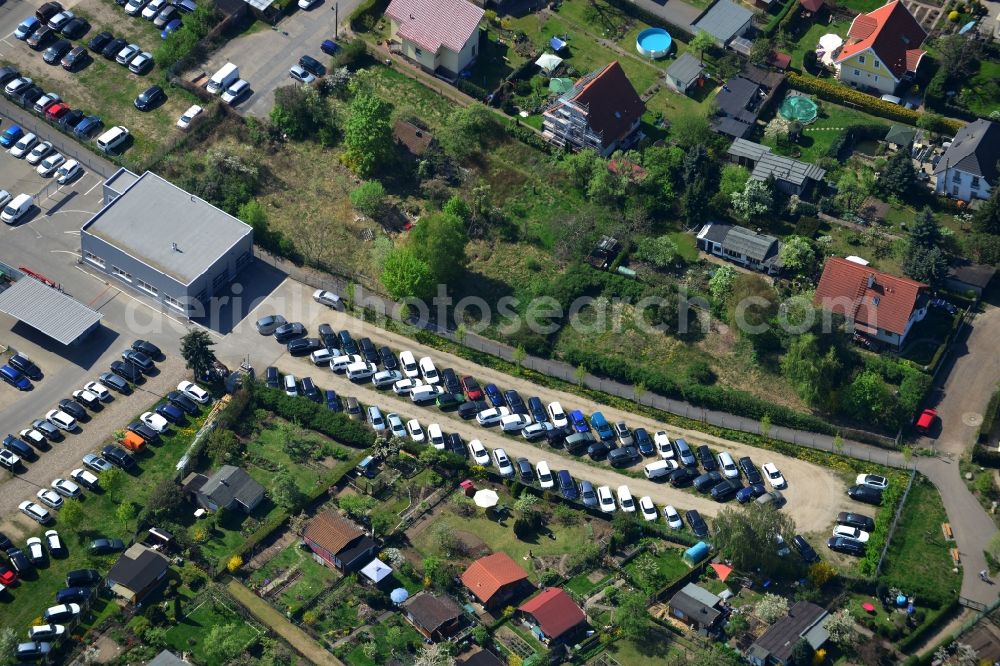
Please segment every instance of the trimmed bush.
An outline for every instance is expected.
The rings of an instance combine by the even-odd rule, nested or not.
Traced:
[[[373,432],[362,423],[351,419],[342,412],[332,412],[323,405],[298,397],[286,396],[284,392],[258,384],[253,391],[254,402],[256,406],[266,409],[287,420],[299,423],[302,427],[319,432],[344,445],[360,449],[365,449],[371,446],[375,440]]]
[[[778,30],[782,23],[786,18],[799,3],[798,0],[787,0],[781,11],[777,15],[773,16],[763,30],[763,34],[768,37],[772,37]]]

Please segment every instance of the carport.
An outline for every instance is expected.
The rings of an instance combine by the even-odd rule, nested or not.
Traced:
[[[99,327],[103,315],[71,297],[59,290],[30,277],[23,277],[0,294],[0,311],[13,317],[58,342],[68,346],[77,344],[89,334]]]

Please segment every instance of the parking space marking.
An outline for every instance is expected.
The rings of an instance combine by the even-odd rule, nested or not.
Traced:
[[[100,178],[98,178],[97,183],[96,183],[88,190],[84,193],[84,197],[90,194],[95,188],[99,186],[102,182]]]

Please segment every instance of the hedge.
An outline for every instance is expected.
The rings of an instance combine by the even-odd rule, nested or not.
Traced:
[[[815,95],[828,101],[839,104],[847,103],[852,104],[873,115],[915,126],[922,113],[885,101],[842,84],[788,72],[788,83],[792,88]],[[966,124],[961,121],[945,117],[941,122],[950,129],[955,132]]]
[[[297,397],[286,396],[282,390],[270,388],[262,384],[254,385],[252,400],[255,405],[266,409],[287,420],[297,422],[303,427],[316,431],[327,436],[344,445],[360,449],[365,449],[371,446],[375,440],[373,432],[362,423],[351,419],[344,412],[332,412],[323,405]]]
[[[1000,384],[991,396],[983,415],[983,420],[979,428],[977,442],[984,443],[992,430],[997,417],[1000,412]]]
[[[620,10],[630,16],[646,23],[652,26],[662,27],[668,30],[675,39],[680,35],[684,35],[692,38],[694,35],[690,28],[684,28],[677,24],[672,23],[666,20],[661,16],[641,8],[627,0],[607,0],[608,4]]]
[[[770,20],[763,30],[763,34],[767,37],[771,37],[777,32],[779,27],[786,16],[790,14],[793,9],[798,6],[800,0],[788,0],[779,13]]]
[[[923,640],[935,632],[948,620],[950,616],[959,606],[958,599],[953,599],[947,604],[938,609],[928,613],[928,619],[920,626],[899,641],[896,645],[900,651],[905,652],[918,647]]]
[[[389,4],[389,0],[365,0],[350,14],[349,21],[351,29],[356,32],[367,32],[367,28],[363,24],[363,20],[365,16],[372,16],[376,21],[383,15]]]

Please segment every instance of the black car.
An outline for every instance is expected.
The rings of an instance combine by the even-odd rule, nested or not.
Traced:
[[[47,64],[54,65],[58,64],[61,60],[73,47],[72,43],[66,39],[60,39],[47,48],[43,54],[43,59]]]
[[[487,404],[483,401],[467,401],[458,406],[457,413],[463,420],[469,420],[473,418],[481,411],[483,411],[488,408]]]
[[[379,347],[379,351],[380,360],[382,365],[385,370],[399,370],[399,363],[398,359],[392,351],[386,346]]]
[[[111,371],[123,379],[135,383],[139,382],[142,378],[142,373],[135,365],[121,361],[113,361],[110,366]]]
[[[346,354],[353,355],[359,353],[359,349],[357,344],[348,330],[341,330],[338,335],[342,351]]]
[[[27,357],[20,353],[16,353],[7,360],[7,364],[13,367],[34,381],[38,381],[42,379],[42,374],[39,368]]]
[[[55,598],[56,602],[60,604],[69,603],[76,603],[80,604],[89,602],[93,594],[91,588],[80,586],[73,586],[57,591]]]
[[[516,468],[523,484],[524,483],[530,485],[534,483],[534,470],[529,460],[523,456],[516,459]]]
[[[447,393],[456,394],[462,394],[462,388],[458,378],[453,369],[449,368],[445,368],[440,373],[442,383]]]
[[[303,395],[310,400],[319,403],[321,400],[321,395],[319,390],[316,386],[311,377],[305,377],[301,380]]]
[[[61,399],[58,404],[59,409],[60,409],[78,420],[83,421],[89,420],[89,415],[86,409],[76,401],[71,399]]]
[[[504,397],[512,413],[525,415],[529,413],[524,401],[516,390],[508,390],[504,392]]]
[[[445,436],[446,446],[446,450],[463,457],[468,457],[469,453],[465,444],[461,437],[458,433],[450,433]]]
[[[596,441],[588,446],[587,451],[588,456],[593,460],[599,460],[607,458],[609,454],[610,448],[607,443],[600,441]]]
[[[540,398],[536,397],[530,397],[527,402],[528,413],[536,423],[550,422],[549,416]]]
[[[59,2],[51,1],[52,2],[47,2],[37,9],[35,15],[43,24],[47,24],[55,15],[64,11],[63,7]]]
[[[16,548],[10,548],[5,552],[10,560],[12,568],[20,575],[26,572],[33,571],[35,567],[30,561],[28,557],[20,550]]]
[[[655,447],[652,439],[644,428],[636,428],[633,432],[633,439],[640,454],[647,457],[655,455]]]
[[[61,441],[65,438],[62,432],[57,426],[45,419],[35,419],[32,423],[32,428],[42,433],[45,437],[51,441]]]
[[[710,493],[713,499],[718,502],[724,502],[732,499],[743,486],[737,479],[728,479],[720,482],[711,489]]]
[[[840,512],[837,517],[837,524],[850,526],[870,533],[875,529],[875,521],[870,517],[861,514],[850,512]]]
[[[378,351],[370,339],[366,337],[361,339],[359,343],[362,356],[370,363],[377,365],[381,359]]]
[[[293,356],[303,356],[324,348],[324,346],[319,338],[298,338],[289,341],[286,346],[288,353]]]
[[[119,52],[128,45],[127,40],[122,38],[114,38],[106,44],[101,53],[104,58],[108,60],[115,60]]]
[[[280,343],[286,343],[291,340],[297,338],[304,337],[307,332],[305,326],[297,321],[292,323],[288,323],[278,327],[273,334],[276,341]]]
[[[7,66],[0,68],[0,85],[5,85],[10,81],[20,76],[19,71],[13,67]]]
[[[89,547],[90,554],[102,555],[125,551],[125,545],[122,540],[115,538],[106,538],[102,537],[92,541]]]
[[[323,342],[324,347],[331,349],[339,349],[339,340],[337,336],[330,325],[325,323],[318,326],[318,336]]]
[[[761,475],[755,464],[752,462],[751,458],[745,456],[739,459],[738,464],[745,475],[749,484],[760,484],[763,480]]]
[[[705,472],[718,471],[718,464],[710,449],[707,445],[701,445],[696,449],[696,454]]]
[[[671,486],[677,488],[686,487],[692,484],[694,479],[698,476],[697,471],[687,467],[681,467],[668,473],[666,480]]]
[[[817,561],[819,557],[815,550],[812,547],[801,535],[796,535],[792,541],[793,545],[805,562],[810,563]]]
[[[160,438],[159,433],[140,421],[129,423],[127,430],[141,437],[148,443],[158,442]]]
[[[854,500],[874,505],[881,505],[882,501],[882,491],[865,485],[856,485],[848,488],[847,494]]]
[[[276,389],[280,388],[281,382],[279,371],[275,366],[270,366],[266,368],[265,375],[265,383],[270,388]]]
[[[104,49],[115,39],[112,33],[105,31],[99,33],[92,38],[88,44],[88,48],[95,53],[103,53]]]
[[[61,63],[64,69],[68,71],[73,71],[84,64],[90,57],[86,49],[82,45],[74,48],[62,58]]]
[[[178,391],[172,391],[167,394],[167,401],[182,410],[189,415],[197,415],[200,411],[198,405],[184,394]]]
[[[86,118],[86,114],[82,110],[76,109],[72,109],[59,119],[58,123],[61,128],[67,131],[71,130]]]
[[[49,42],[55,39],[57,33],[46,25],[43,25],[36,30],[26,41],[29,47],[33,48],[35,50],[41,50],[47,46]]]
[[[551,446],[556,447],[563,446],[567,437],[574,432],[570,429],[566,428],[559,428],[553,427],[547,430],[544,435],[547,443]]]
[[[68,572],[66,576],[65,582],[68,587],[93,586],[98,584],[103,579],[98,571],[94,569],[81,569]]]
[[[95,395],[86,391],[78,391],[73,397],[76,401],[83,405],[90,410],[98,410],[102,408],[101,400]]]
[[[722,481],[722,475],[717,471],[711,471],[697,476],[693,481],[693,485],[698,492],[708,492]]]
[[[12,99],[15,101],[26,107],[32,106],[35,102],[45,94],[41,87],[33,85]]]
[[[579,495],[578,489],[575,481],[568,470],[561,470],[556,473],[556,478],[559,488],[560,495],[567,500],[574,501],[578,499]]]
[[[137,367],[142,373],[147,374],[154,370],[155,366],[151,358],[144,353],[130,348],[122,353],[122,359]]]
[[[298,65],[310,73],[317,77],[321,77],[325,75],[327,69],[321,63],[311,56],[303,55],[299,60]]]
[[[123,394],[131,394],[131,388],[126,380],[119,375],[111,372],[100,374],[99,381],[106,386]]]
[[[687,510],[684,516],[686,521],[696,536],[702,538],[708,536],[708,526],[697,510]]]
[[[13,544],[7,536],[0,532],[0,550],[6,551],[7,549],[13,548]]]
[[[159,359],[163,357],[163,353],[159,347],[152,343],[144,340],[137,340],[132,343],[131,348],[136,351],[144,354],[151,359]]]
[[[161,86],[154,84],[138,95],[134,101],[134,106],[141,111],[147,111],[152,109],[164,102],[167,98],[165,93]]]
[[[327,389],[324,393],[325,402],[327,409],[334,412],[338,412],[342,411],[342,407],[336,392],[333,390]]]
[[[131,455],[122,448],[112,445],[107,445],[102,449],[101,456],[109,462],[128,472],[134,471],[137,467],[134,460]]]
[[[64,37],[75,40],[82,38],[90,29],[89,23],[83,18],[76,17],[72,19],[64,25],[61,31]]]
[[[632,465],[641,460],[641,456],[634,445],[616,448],[609,452],[607,456],[608,462],[612,467],[627,467]]]
[[[36,461],[38,457],[34,450],[26,443],[22,440],[9,434],[3,438],[3,448],[14,453],[23,459],[30,461]]]
[[[857,540],[846,537],[830,537],[827,542],[827,546],[832,550],[842,553],[858,557],[864,557],[866,550],[865,544]]]

